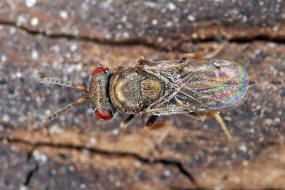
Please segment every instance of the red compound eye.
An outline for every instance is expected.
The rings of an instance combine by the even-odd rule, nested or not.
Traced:
[[[105,71],[109,69],[105,67],[99,67],[97,68],[92,71],[92,75],[97,75],[97,74],[105,72]]]
[[[113,116],[112,115],[110,111],[106,109],[100,109],[95,112],[96,117],[102,120],[108,120],[112,119]]]

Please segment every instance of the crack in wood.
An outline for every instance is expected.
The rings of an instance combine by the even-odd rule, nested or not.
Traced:
[[[84,36],[80,35],[76,36],[71,34],[57,33],[49,34],[45,31],[40,31],[23,26],[19,26],[13,22],[0,20],[0,25],[4,25],[17,28],[22,30],[26,32],[31,35],[42,35],[48,38],[53,39],[63,39],[75,41],[90,42],[97,44],[107,45],[112,46],[135,46],[142,45],[149,48],[154,49],[161,52],[167,52],[186,53],[181,48],[182,45],[186,43],[191,43],[195,44],[202,43],[215,42],[220,43],[218,42],[226,41],[232,43],[237,43],[241,44],[246,43],[251,43],[256,41],[273,42],[279,44],[285,44],[285,37],[276,36],[278,37],[260,34],[259,35],[246,37],[247,36],[238,37],[234,37],[230,39],[221,38],[217,38],[209,36],[202,39],[199,38],[190,40],[181,40],[177,42],[175,46],[163,47],[158,44],[148,42],[142,39],[133,39],[122,41],[112,41],[104,40],[93,37]]]
[[[184,167],[182,163],[176,160],[158,159],[145,158],[135,153],[126,152],[112,151],[108,151],[96,148],[87,147],[78,145],[68,144],[53,143],[47,142],[30,142],[19,138],[1,137],[0,136],[0,141],[4,140],[8,142],[15,143],[24,144],[30,146],[32,146],[34,149],[38,147],[46,147],[69,149],[80,151],[85,150],[87,150],[95,154],[100,154],[105,156],[109,156],[113,158],[114,156],[119,157],[131,157],[136,159],[142,162],[150,165],[159,163],[164,165],[173,166],[177,168],[193,185],[194,186],[198,189],[200,189],[200,188],[196,183],[194,176],[185,168]],[[30,181],[35,172],[39,169],[39,165],[32,170],[28,173],[25,183],[25,184],[29,184]]]
[[[36,163],[36,166],[28,172],[28,173],[25,179],[24,186],[26,186],[27,187],[30,183],[32,179],[32,178],[39,169],[39,165],[40,164]]]
[[[118,46],[116,47],[125,46],[136,46],[140,45],[144,46],[148,48],[155,49],[156,51],[165,52],[180,52],[178,51],[174,51],[178,48],[175,47],[171,47],[171,48],[164,47],[151,43],[145,41],[140,39],[132,39],[124,41],[110,41],[98,39],[99,38],[85,36],[79,35],[76,36],[71,34],[57,33],[49,34],[45,31],[40,31],[28,28],[29,27],[21,26],[17,26],[17,24],[13,22],[6,21],[0,20],[0,25],[3,25],[17,28],[22,30],[31,35],[42,35],[48,38],[53,39],[63,39],[75,41],[87,42],[91,42],[97,44],[113,46]]]
[[[46,142],[31,142],[24,140],[20,138],[0,137],[0,141],[6,140],[7,142],[23,144],[30,146],[32,146],[33,150],[29,152],[28,157],[32,157],[31,156],[33,151],[38,147],[47,147],[63,149],[70,149],[80,151],[87,150],[95,154],[100,154],[106,156],[113,157],[111,158],[118,157],[131,157],[136,159],[142,162],[150,165],[159,163],[164,165],[173,166],[177,168],[193,185],[195,190],[203,190],[204,188],[199,186],[196,182],[196,181],[193,175],[185,168],[181,162],[176,160],[158,159],[145,158],[135,153],[115,151],[108,151],[96,148],[87,147],[79,145],[67,144],[54,143]],[[32,178],[39,168],[39,164],[37,162],[37,165],[27,174],[26,179],[24,183],[25,186],[28,186]],[[266,143],[265,142],[260,145],[260,151],[270,146],[279,145],[279,144],[274,142],[270,142]],[[182,188],[176,187],[172,187],[172,189],[180,189]],[[29,162],[29,158],[26,160]]]

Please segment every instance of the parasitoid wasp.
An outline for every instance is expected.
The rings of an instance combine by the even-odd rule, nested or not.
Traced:
[[[150,116],[145,125],[145,129],[151,129],[155,128],[154,123],[158,117],[162,115],[183,114],[187,114],[193,118],[202,120],[215,117],[221,126],[228,138],[232,138],[228,130],[219,113],[221,111],[231,109],[243,103],[246,98],[248,89],[253,82],[249,81],[247,72],[243,66],[232,61],[208,58],[206,59],[194,54],[194,56],[187,56],[183,57],[179,60],[161,61],[154,61],[141,58],[138,60],[138,64],[134,67],[123,69],[121,68],[114,72],[105,67],[99,67],[94,70],[91,75],[89,81],[88,89],[83,86],[72,83],[72,82],[50,77],[40,79],[40,83],[56,84],[81,90],[87,95],[78,99],[62,108],[49,116],[46,121],[47,124],[58,118],[63,114],[71,110],[74,106],[83,102],[89,100],[96,117],[102,120],[109,120],[116,116],[117,112],[130,113],[129,117],[122,122],[122,126],[128,126],[137,114],[148,115]]]

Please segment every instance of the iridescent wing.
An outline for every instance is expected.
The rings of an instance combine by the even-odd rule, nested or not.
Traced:
[[[213,111],[216,112],[223,110],[232,108],[242,103],[246,97],[248,86],[248,76],[244,67],[232,61],[212,59],[201,59],[197,60],[169,61],[162,61],[152,62],[156,64],[147,64],[142,68],[147,72],[153,74],[165,82],[165,92],[163,96],[146,109],[146,113],[152,114],[165,115],[194,112],[199,113],[205,113]]]

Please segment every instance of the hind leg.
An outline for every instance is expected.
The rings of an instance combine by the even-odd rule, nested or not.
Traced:
[[[215,117],[215,118],[218,122],[226,135],[229,140],[233,139],[232,138],[232,137],[225,123],[219,113],[215,112],[210,112],[204,115],[200,115],[194,112],[187,113],[190,115],[190,116],[200,120],[210,119],[209,118]]]
[[[159,116],[153,115],[148,120],[145,126],[144,127],[145,130],[147,131],[159,129],[169,126],[170,126],[170,122],[166,121],[155,124],[154,123]],[[153,146],[154,144],[154,149],[161,153],[162,152],[162,148],[161,146],[164,140],[168,135],[170,130],[169,129],[171,128],[167,128],[167,130],[163,130],[160,134],[158,139],[155,140]]]

